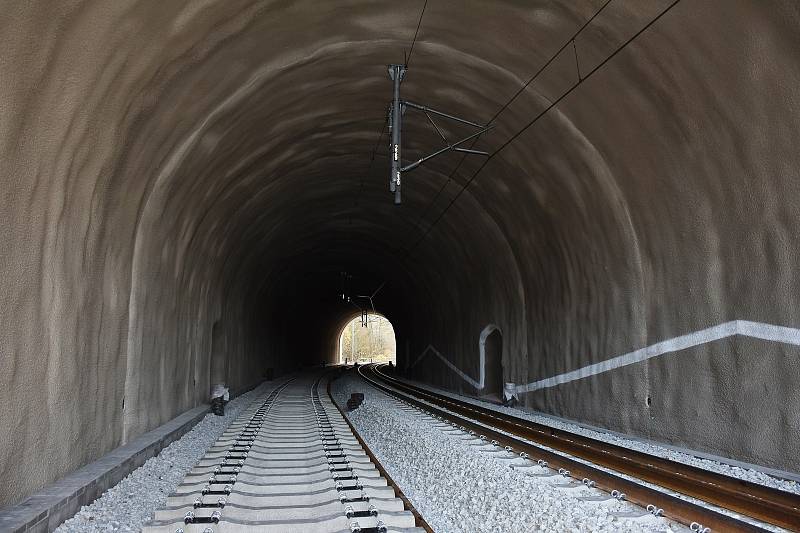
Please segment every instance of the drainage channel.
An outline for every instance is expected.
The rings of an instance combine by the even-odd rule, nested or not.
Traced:
[[[154,519],[143,527],[144,533],[206,533],[252,531],[283,533],[293,531],[308,533],[423,533],[424,529],[415,527],[415,518],[368,457],[327,394],[320,396],[319,389],[327,386],[329,376],[317,374],[291,380],[262,400],[257,400],[230,426],[186,477],[175,493],[169,496],[166,507],[156,512]]]

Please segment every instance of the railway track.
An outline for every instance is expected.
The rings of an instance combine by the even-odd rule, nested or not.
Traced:
[[[329,373],[294,379],[253,402],[221,436],[168,499],[167,503],[143,529],[144,533],[205,533],[255,531],[266,533],[283,533],[295,531],[305,533],[424,533],[426,525],[408,509],[372,461],[327,393]]]
[[[547,467],[580,483],[588,484],[608,492],[612,497],[623,498],[642,507],[653,514],[666,517],[689,526],[692,531],[709,532],[740,532],[765,531],[760,527],[653,488],[642,482],[656,485],[764,522],[794,531],[800,531],[800,496],[719,474],[522,419],[470,403],[464,402],[411,385],[386,374],[376,365],[359,367],[359,373],[375,387],[439,419],[521,455],[540,467]]]

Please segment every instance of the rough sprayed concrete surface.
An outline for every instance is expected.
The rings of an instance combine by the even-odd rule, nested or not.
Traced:
[[[530,382],[734,318],[800,327],[795,263],[798,255],[800,14],[794,0],[684,0],[492,159],[419,245],[413,246],[483,161],[468,157],[445,186],[460,157],[446,155],[406,176],[403,207],[395,208],[386,193],[386,159],[370,160],[391,90],[384,64],[403,61],[424,2],[211,1],[25,1],[6,2],[0,19],[0,157],[2,248],[0,366],[0,504],[7,504],[205,400],[212,366],[234,389],[257,381],[269,366],[279,372],[333,355],[339,329],[354,313],[336,299],[339,270],[353,272],[362,291],[389,280],[375,304],[395,325],[401,365],[431,343],[471,375],[477,375],[478,335],[490,322],[502,330],[506,381]],[[798,350],[773,343],[737,340],[716,343],[527,396],[526,405],[580,420],[766,465],[797,470],[800,414]],[[488,120],[601,5],[601,1],[440,1],[429,1],[403,89],[404,96],[478,120]],[[587,73],[668,4],[663,0],[616,0],[575,40],[582,73]],[[570,46],[496,120],[497,128],[476,146],[491,151],[501,146],[577,79]],[[404,139],[409,160],[439,142],[422,117],[408,113]],[[457,391],[464,384],[431,359],[417,375]]]

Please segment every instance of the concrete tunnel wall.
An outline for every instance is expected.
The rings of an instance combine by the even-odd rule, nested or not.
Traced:
[[[213,372],[237,390],[259,382],[268,367],[280,373],[333,356],[330,343],[353,311],[338,300],[340,270],[354,274],[359,292],[387,282],[375,305],[396,327],[399,367],[410,366],[430,344],[468,376],[478,376],[478,339],[486,324],[503,331],[504,378],[522,385],[734,319],[800,328],[795,270],[798,253],[800,14],[793,1],[682,0],[564,97],[570,86],[588,74],[669,5],[664,1],[613,0],[531,84],[514,94],[603,5],[600,0],[514,2],[428,1],[403,87],[404,97],[484,122],[499,111],[495,129],[475,146],[496,153],[470,182],[484,160],[444,155],[406,176],[403,207],[394,207],[386,192],[386,158],[371,160],[390,92],[385,64],[401,61],[414,35],[424,2],[88,1],[53,2],[11,1],[0,14],[0,147],[2,279],[0,357],[0,506],[12,502],[207,399]],[[800,368],[797,345],[735,336],[521,396],[527,406],[581,421],[760,464],[798,471]],[[478,393],[435,357],[425,357],[409,374],[455,391]],[[439,142],[422,117],[408,112],[403,136],[407,157],[420,157]],[[559,102],[532,126],[522,129],[552,102]]]

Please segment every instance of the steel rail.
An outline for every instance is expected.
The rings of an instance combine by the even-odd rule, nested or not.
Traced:
[[[681,492],[674,488],[676,479],[684,481],[690,478],[681,474],[683,464],[666,461],[671,465],[668,471],[653,464],[633,460],[638,453],[618,446],[613,450],[597,453],[589,446],[573,441],[569,447],[562,446],[566,433],[547,427],[544,439],[540,430],[525,431],[528,421],[514,418],[512,423],[502,419],[502,413],[482,409],[472,404],[466,404],[401,382],[376,371],[374,365],[359,368],[359,373],[375,387],[408,403],[505,446],[509,446],[516,452],[524,452],[534,460],[543,460],[550,468],[567,470],[570,476],[580,480],[587,479],[593,481],[597,487],[608,492],[618,491],[625,494],[627,500],[646,508],[650,506],[663,510],[663,515],[687,525],[701,525],[715,531],[764,531],[764,529],[721,513],[707,507],[696,504],[609,472],[597,467],[608,468],[644,481]],[[597,465],[596,467],[542,447],[543,445]],[[780,527],[797,528],[799,523],[784,520]],[[693,489],[696,498],[707,501],[700,491]],[[643,453],[649,460],[654,457]]]
[[[795,494],[677,462],[530,421],[473,404],[459,401],[409,384],[387,375],[376,368],[375,372],[386,381],[454,411],[492,425],[522,437],[650,482],[744,515],[778,526],[800,531],[800,496]]]
[[[401,499],[406,509],[410,511],[415,517],[416,526],[422,528],[429,533],[434,533],[430,525],[429,525],[385,469],[353,425],[347,415],[334,397],[331,391],[331,386],[337,377],[328,380],[327,387],[327,393],[333,404],[338,410],[354,436],[381,475],[385,478],[389,486],[393,488],[396,496]]]
[[[755,483],[710,471],[555,428],[465,402],[460,402],[447,396],[429,391],[401,381],[374,368],[375,373],[384,380],[437,404],[519,436],[621,472],[767,523],[794,530],[800,530],[800,496]]]

